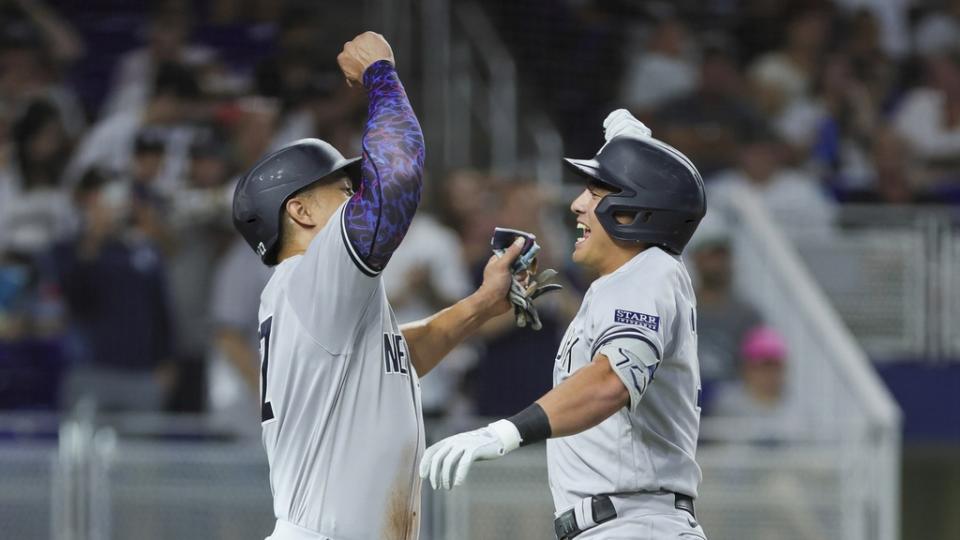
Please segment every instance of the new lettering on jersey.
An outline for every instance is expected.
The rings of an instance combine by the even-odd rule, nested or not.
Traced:
[[[383,346],[384,354],[384,367],[385,373],[408,374],[409,372],[408,356],[406,352],[406,344],[401,333],[385,333],[383,336],[384,342]]]

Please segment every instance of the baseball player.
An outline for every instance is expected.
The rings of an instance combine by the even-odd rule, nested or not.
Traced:
[[[270,480],[277,523],[270,539],[364,540],[369,539],[409,540],[417,538],[420,480],[415,469],[424,447],[419,378],[439,362],[451,348],[491,317],[509,310],[510,264],[522,250],[514,244],[502,258],[491,257],[481,286],[474,294],[426,320],[400,327],[388,303],[380,275],[409,227],[420,198],[424,145],[420,127],[395,71],[393,53],[382,36],[367,31],[346,44],[337,59],[348,83],[364,86],[370,102],[361,158],[346,159],[328,143],[314,139],[301,140],[264,157],[237,183],[233,209],[234,224],[265,264],[276,267],[261,296],[259,315],[262,435],[270,467]]]
[[[564,160],[588,181],[586,189],[570,204],[580,233],[571,258],[599,277],[591,285],[576,316],[567,330],[554,363],[554,389],[515,416],[491,423],[484,428],[450,437],[428,448],[420,465],[421,478],[429,477],[433,487],[449,489],[463,482],[473,461],[495,459],[521,446],[547,439],[547,455],[550,486],[557,511],[555,523],[557,538],[624,539],[705,538],[695,518],[693,504],[702,475],[695,459],[700,410],[700,386],[697,353],[695,297],[691,281],[680,255],[706,210],[702,178],[693,164],[680,152],[652,137],[649,129],[622,109],[605,120],[607,142],[592,160]]]

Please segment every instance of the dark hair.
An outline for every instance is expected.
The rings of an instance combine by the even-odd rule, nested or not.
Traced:
[[[65,165],[68,152],[68,142],[65,135],[61,144],[62,148],[51,158],[37,162],[31,159],[28,148],[32,139],[51,122],[61,123],[61,118],[59,110],[49,102],[44,100],[38,100],[29,104],[24,112],[14,123],[12,130],[18,163],[24,188],[29,189],[35,187],[33,182],[39,182],[45,178],[48,184],[57,183]]]
[[[77,184],[74,190],[74,199],[79,203],[85,197],[101,190],[109,181],[105,175],[96,168],[91,168],[84,173]]]
[[[174,62],[163,62],[157,68],[154,83],[153,96],[170,95],[184,99],[197,98],[200,94],[200,89],[199,84],[193,71],[181,64]]]
[[[191,158],[204,157],[214,157],[232,164],[232,157],[229,145],[227,142],[228,137],[217,125],[207,125],[197,130],[189,150]]]
[[[134,142],[134,154],[138,155],[146,153],[164,153],[166,149],[166,140],[163,131],[158,128],[147,127],[140,130],[136,135]]]

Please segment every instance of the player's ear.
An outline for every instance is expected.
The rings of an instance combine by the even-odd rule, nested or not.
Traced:
[[[311,228],[316,225],[311,206],[300,195],[289,198],[285,205],[285,211],[292,221],[305,228]]]

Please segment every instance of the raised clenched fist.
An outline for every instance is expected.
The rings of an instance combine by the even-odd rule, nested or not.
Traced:
[[[362,84],[363,74],[369,66],[381,60],[387,60],[395,65],[393,53],[389,44],[381,34],[368,31],[357,36],[352,40],[344,44],[343,51],[337,56],[337,61],[349,84]]]

